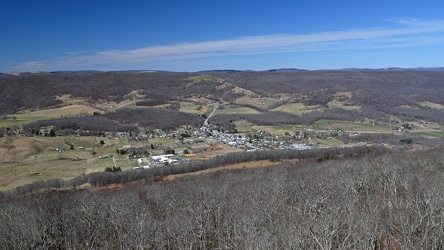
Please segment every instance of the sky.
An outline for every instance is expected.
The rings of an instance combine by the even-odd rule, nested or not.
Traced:
[[[83,70],[161,70],[190,72],[215,69],[264,70],[280,68],[295,68],[312,70],[354,68],[393,68],[444,67],[444,1],[380,0],[367,1],[281,0],[232,0],[216,1],[208,0],[138,1],[134,0],[120,1],[82,0],[72,1],[50,0],[9,0],[2,3],[0,14],[0,72]]]

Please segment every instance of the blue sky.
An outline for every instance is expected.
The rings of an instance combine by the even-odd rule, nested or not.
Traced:
[[[377,0],[373,1],[267,1],[231,1],[192,0],[184,1],[65,1],[57,0],[27,1],[15,0],[2,3],[0,18],[0,72],[75,70],[120,70],[143,69],[181,71],[194,71],[216,69],[262,70],[277,68],[325,69],[353,68],[418,67],[444,67],[444,1]]]

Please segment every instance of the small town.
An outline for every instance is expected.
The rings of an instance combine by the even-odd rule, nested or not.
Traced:
[[[123,146],[121,149],[117,149],[117,153],[122,155],[126,154],[137,158],[137,166],[133,166],[133,169],[145,169],[173,164],[179,164],[187,162],[191,159],[200,159],[204,160],[212,156],[225,154],[231,152],[239,152],[243,151],[252,152],[258,150],[309,150],[318,148],[313,139],[317,138],[330,139],[344,133],[342,130],[333,130],[321,133],[309,128],[302,132],[285,132],[285,134],[273,134],[261,129],[238,132],[226,132],[218,126],[210,124],[209,119],[218,108],[217,104],[211,104],[214,109],[200,128],[183,127],[175,131],[169,132],[156,129],[151,132],[141,132],[135,135],[131,133],[119,132],[112,135],[108,135],[108,139],[127,139],[129,143],[134,142],[146,142],[145,145],[139,148],[128,145]],[[173,141],[175,147],[149,143],[157,138]],[[107,155],[98,157],[101,159],[111,157],[114,159],[114,155]],[[359,133],[353,132],[348,136],[357,136]]]

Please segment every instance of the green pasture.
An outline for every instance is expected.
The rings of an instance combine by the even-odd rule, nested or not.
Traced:
[[[224,81],[224,79],[209,75],[199,75],[197,76],[193,76],[188,78],[188,80],[190,80],[194,82],[203,82],[201,81],[210,82],[220,82]]]
[[[341,108],[347,110],[351,110],[351,111],[355,110],[359,111],[362,107],[360,106],[348,105],[344,105],[341,103],[331,103],[331,101],[328,105],[329,108]]]
[[[264,109],[268,107],[279,100],[280,99],[267,97],[262,98],[256,97],[244,96],[237,99],[236,98],[235,104],[246,104],[255,106],[260,108],[264,108]]]
[[[276,111],[285,112],[298,115],[311,112],[314,111],[322,111],[326,108],[322,108],[321,106],[307,106],[302,103],[292,103],[288,104],[282,105],[272,110],[272,111]]]
[[[198,105],[188,102],[180,102],[180,107],[179,111],[181,112],[195,114],[204,114],[206,109],[206,108],[203,107],[203,104],[202,107],[199,111],[198,109]]]
[[[242,93],[246,96],[251,97],[255,97],[258,95],[250,90],[242,88],[238,86],[235,86],[233,89],[234,92],[237,93]]]
[[[283,125],[273,126],[274,127],[276,131],[282,131],[286,132],[286,131],[290,132],[303,131],[306,127],[306,126],[294,124],[281,124]]]
[[[310,126],[311,128],[319,130],[325,130],[340,129],[344,131],[350,132],[352,131],[356,132],[379,133],[391,133],[392,129],[388,126],[377,125],[373,125],[369,123],[363,123],[343,121],[333,120],[320,120],[314,123],[314,125]]]
[[[87,165],[85,160],[80,160],[76,161],[69,159],[63,159],[61,160],[55,160],[43,162],[27,163],[0,163],[0,191],[10,189],[27,184],[40,180],[59,179],[69,179],[86,173]]]
[[[252,124],[247,121],[243,120],[239,120],[241,121],[234,121],[233,124],[234,124],[236,129],[240,132],[247,132],[251,130],[252,130]]]
[[[166,148],[172,148],[172,149],[176,147],[176,143],[172,140],[168,138],[153,138],[149,139],[149,144],[160,145],[164,146]]]
[[[78,115],[91,114],[99,110],[88,106],[82,105],[74,105],[70,106],[67,106],[59,108],[43,110],[34,111],[25,113],[17,114],[12,114],[2,118],[0,118],[0,127],[6,127],[17,126],[34,122],[45,119],[50,119],[59,118],[63,116],[73,116]]]
[[[439,138],[444,138],[444,131],[423,131],[419,132],[414,132],[414,134],[422,135],[423,136]]]
[[[273,111],[279,111],[299,115],[315,111],[317,111],[321,112],[327,109],[327,108],[320,106],[307,106],[302,103],[289,103],[291,104],[286,104],[278,107],[272,110]],[[334,107],[341,108],[347,110],[358,110],[362,107],[358,106],[346,106],[339,104],[338,106],[337,102],[334,106],[329,104],[329,108],[336,108]]]
[[[224,107],[223,109],[217,109],[215,113],[216,114],[259,114],[260,112],[254,109],[247,107],[236,107],[232,108],[228,107]]]

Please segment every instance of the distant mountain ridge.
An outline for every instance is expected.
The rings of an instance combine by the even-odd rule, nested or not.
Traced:
[[[225,69],[218,69],[195,71],[179,71],[157,70],[114,70],[110,71],[92,70],[85,70],[73,71],[69,70],[55,71],[42,71],[32,72],[28,71],[16,72],[0,72],[0,75],[12,75],[21,76],[43,74],[66,75],[73,75],[92,74],[109,72],[110,73],[160,73],[158,72],[167,73],[196,73],[201,74],[224,73],[229,73],[252,72],[293,72],[316,71],[444,71],[444,67],[424,67],[408,68],[390,67],[388,68],[352,68],[330,69],[319,69],[313,70],[293,68],[278,68],[266,70],[247,70]]]

